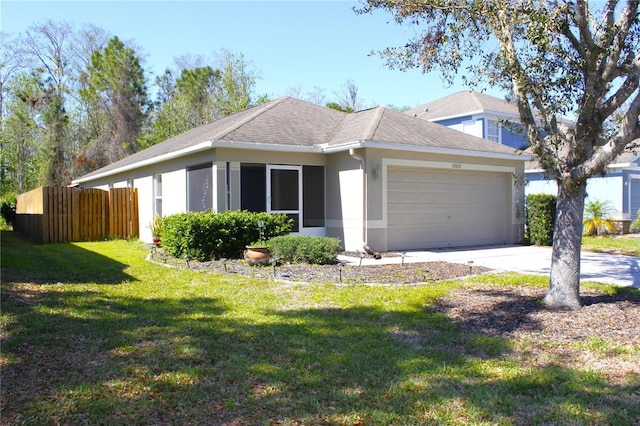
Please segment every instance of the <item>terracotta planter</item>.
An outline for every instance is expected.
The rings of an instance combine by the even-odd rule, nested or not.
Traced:
[[[245,259],[249,265],[253,265],[264,264],[268,264],[271,257],[271,254],[267,246],[246,246],[246,249],[243,254]]]

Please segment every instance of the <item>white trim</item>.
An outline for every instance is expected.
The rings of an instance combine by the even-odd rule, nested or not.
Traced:
[[[160,162],[179,158],[194,153],[200,152],[211,148],[214,142],[210,141],[207,141],[190,147],[154,157],[150,159],[138,161],[132,164],[111,170],[98,174],[89,176],[88,178],[82,177],[71,181],[74,183],[80,183],[106,177],[131,170],[140,168],[145,166],[154,165]]]
[[[509,118],[520,120],[519,114],[514,114],[506,112],[501,112],[490,110],[485,110],[482,109],[478,110],[446,116],[431,118],[424,121],[436,122],[458,118],[471,117],[473,118],[479,116],[491,115],[500,116],[511,117]],[[416,114],[418,119],[420,114]]]
[[[405,151],[440,154],[482,158],[504,159],[508,160],[529,161],[534,158],[525,154],[513,154],[489,152],[475,151],[424,146],[407,145],[403,145],[388,143],[382,143],[370,141],[360,141],[358,142],[352,142],[337,146],[326,147],[323,152],[326,153],[331,153],[345,151],[350,149],[363,148],[371,148],[401,151]]]
[[[271,214],[275,213],[294,214],[298,215],[298,230],[293,233],[301,233],[303,226],[303,222],[302,213],[303,209],[302,176],[302,165],[288,165],[266,164],[266,209],[267,213]],[[271,172],[274,170],[296,170],[298,179],[297,185],[298,191],[298,205],[296,210],[273,210],[271,203],[272,196],[271,193]]]

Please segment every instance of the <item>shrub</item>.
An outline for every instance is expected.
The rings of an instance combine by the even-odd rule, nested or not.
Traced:
[[[17,194],[12,192],[6,192],[0,200],[0,214],[4,220],[3,229],[8,227],[14,223],[16,215]]]
[[[288,235],[272,238],[268,241],[268,245],[274,257],[280,260],[294,263],[303,262],[314,264],[331,264],[337,261],[336,255],[341,251],[341,244],[339,239],[327,237],[319,237],[299,235]]]
[[[583,222],[584,226],[584,233],[590,236],[599,234],[603,231],[606,233],[615,233],[616,229],[615,224],[605,217],[611,209],[611,205],[608,201],[592,200],[586,203],[584,213],[584,218]]]
[[[259,240],[260,236],[258,226],[258,220],[264,221],[263,236],[265,240],[273,237],[290,233],[292,228],[293,220],[283,214],[254,213],[246,211],[228,211],[223,213],[205,212],[199,212],[181,213],[167,216],[163,220],[163,229],[162,246],[170,254],[175,257],[182,257],[188,254],[191,258],[201,261],[224,257],[233,258],[239,258],[247,245]]]
[[[553,241],[553,233],[555,221],[557,196],[546,194],[531,194],[526,197],[526,237],[529,242],[536,245],[552,245]]]
[[[630,230],[633,231],[637,232],[640,231],[640,208],[637,212],[636,218],[631,222],[630,226]]]

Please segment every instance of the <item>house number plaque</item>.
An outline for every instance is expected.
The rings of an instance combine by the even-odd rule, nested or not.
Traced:
[[[451,167],[454,169],[461,169],[462,166],[461,163],[452,163]]]

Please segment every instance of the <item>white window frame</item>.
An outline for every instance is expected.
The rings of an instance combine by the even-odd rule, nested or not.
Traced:
[[[153,216],[155,217],[156,213],[162,216],[162,173],[155,173],[153,176]]]
[[[490,119],[486,119],[486,139],[494,142],[501,143],[501,125],[499,120]]]

